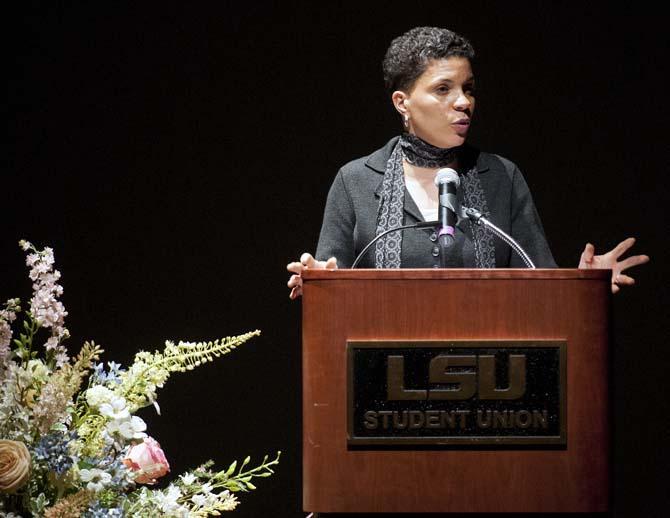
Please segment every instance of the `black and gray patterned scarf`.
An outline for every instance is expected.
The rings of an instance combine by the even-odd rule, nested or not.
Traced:
[[[377,218],[376,235],[403,224],[403,215],[405,188],[403,160],[419,167],[436,168],[445,167],[454,162],[460,148],[438,148],[408,133],[403,133],[388,159],[382,183],[381,195]],[[402,232],[392,232],[376,243],[375,256],[375,268],[401,268]],[[480,227],[471,223],[475,253],[476,268],[495,268],[495,258],[494,237],[488,229]],[[474,166],[461,175],[461,185],[464,202],[466,206],[475,208],[484,214],[488,214],[488,205],[478,177],[477,169]]]

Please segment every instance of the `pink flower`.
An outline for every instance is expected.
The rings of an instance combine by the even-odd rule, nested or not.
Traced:
[[[134,479],[136,483],[143,484],[155,484],[159,478],[170,472],[169,464],[158,442],[150,437],[145,437],[143,442],[131,447],[126,458],[123,461],[126,466],[136,474]]]

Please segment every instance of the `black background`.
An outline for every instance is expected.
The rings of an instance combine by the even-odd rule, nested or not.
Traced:
[[[149,409],[142,414],[167,454],[175,474],[211,457],[223,468],[233,459],[284,451],[277,476],[260,481],[256,494],[244,495],[237,516],[301,516],[300,411],[300,303],[287,299],[285,264],[316,245],[324,202],[332,177],[343,163],[378,148],[399,131],[399,122],[383,89],[379,62],[392,38],[417,25],[446,26],[470,38],[477,50],[478,100],[470,143],[514,160],[525,173],[558,264],[574,268],[587,240],[604,252],[629,235],[638,237],[637,252],[650,254],[653,262],[635,272],[638,285],[615,297],[613,335],[614,498],[616,516],[661,516],[669,501],[664,471],[667,464],[667,329],[665,219],[667,204],[667,41],[661,15],[637,3],[621,8],[548,2],[261,3],[223,2],[202,3],[94,2],[63,6],[46,1],[3,12],[9,111],[5,172],[1,181],[0,298],[29,296],[30,286],[17,241],[22,238],[54,247],[64,286],[72,350],[91,337],[106,347],[106,358],[128,364],[136,350],[160,348],[164,339],[209,339],[259,328],[264,334],[230,355],[191,374],[174,376],[160,393],[161,418]]]

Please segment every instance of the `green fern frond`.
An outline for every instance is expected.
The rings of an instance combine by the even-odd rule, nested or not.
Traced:
[[[170,372],[184,372],[187,370],[192,370],[204,363],[212,361],[216,358],[226,354],[230,352],[253,337],[260,335],[260,330],[254,331],[241,335],[208,342],[184,342],[180,341],[177,345],[171,344],[167,345],[162,354],[157,351],[154,355],[154,362],[147,368],[159,368],[163,367]]]
[[[142,407],[147,406],[155,402],[157,388],[162,387],[172,372],[185,372],[217,358],[230,352],[253,337],[260,335],[260,331],[257,330],[237,336],[228,337],[211,342],[185,342],[181,341],[177,344],[167,341],[165,349],[161,352],[157,351],[153,353],[141,352],[136,355],[134,362],[129,369],[120,376],[121,382],[115,392],[125,398],[131,413]]]

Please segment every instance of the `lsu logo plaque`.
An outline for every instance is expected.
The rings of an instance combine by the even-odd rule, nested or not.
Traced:
[[[566,341],[503,341],[487,340],[483,341],[351,341],[347,343],[348,367],[348,445],[352,447],[378,446],[406,448],[412,445],[437,446],[482,446],[486,447],[524,445],[561,447],[566,445]]]

